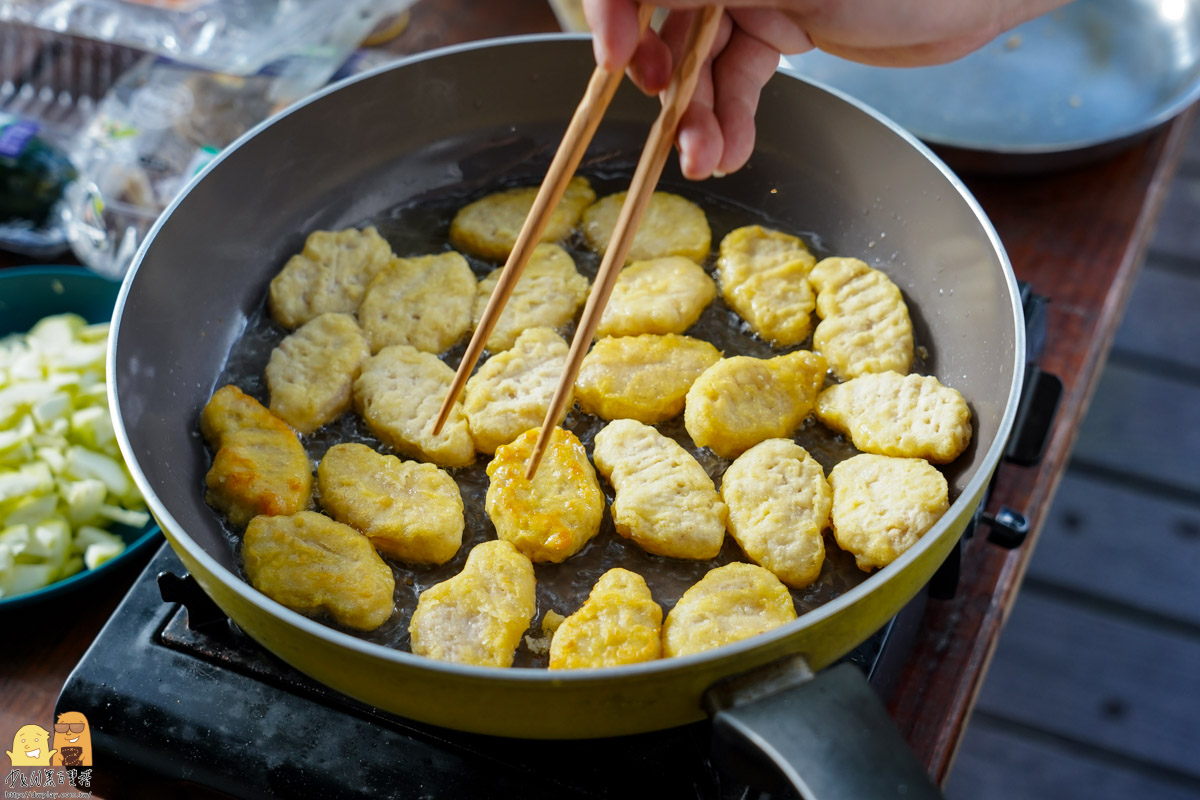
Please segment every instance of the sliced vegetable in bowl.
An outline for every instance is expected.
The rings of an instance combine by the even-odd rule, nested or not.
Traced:
[[[37,599],[84,582],[155,538],[157,531],[119,453],[108,408],[104,369],[109,320],[119,284],[75,267],[36,267],[0,270],[0,608]]]

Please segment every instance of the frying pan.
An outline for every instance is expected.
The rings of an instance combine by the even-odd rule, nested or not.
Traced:
[[[840,719],[857,735],[873,733],[881,714],[819,682],[854,682],[838,669],[804,681],[869,637],[911,599],[948,555],[979,502],[1013,423],[1024,363],[1022,314],[1015,280],[995,232],[960,182],[916,140],[863,105],[792,76],[777,74],[766,87],[758,115],[758,146],[748,167],[707,187],[710,194],[764,213],[790,229],[820,232],[825,250],[883,264],[909,300],[918,341],[932,344],[926,370],[959,389],[971,404],[975,429],[971,448],[946,470],[953,503],[943,518],[898,560],[839,597],[773,631],[701,654],[618,668],[558,672],[451,665],[376,645],[296,614],[255,591],[240,577],[229,541],[202,495],[208,459],[197,429],[198,412],[211,395],[233,344],[262,303],[269,281],[312,230],[352,226],[389,208],[441,191],[493,186],[503,179],[544,169],[594,65],[586,38],[537,36],[470,44],[422,55],[334,86],[249,133],[193,181],[153,228],[121,290],[110,348],[112,405],[123,451],[153,514],[191,574],[232,620],[269,650],[319,681],[381,709],[441,726],[494,735],[539,738],[577,738],[619,735],[681,725],[714,713],[732,728],[754,728],[756,709],[787,706],[790,721],[813,709],[821,717],[809,757],[820,758]],[[656,112],[656,103],[626,85],[616,96],[585,161],[585,169],[633,163]],[[793,729],[786,734],[793,752],[808,742]],[[780,689],[784,693],[755,703],[747,699]],[[683,183],[671,167],[663,182]]]

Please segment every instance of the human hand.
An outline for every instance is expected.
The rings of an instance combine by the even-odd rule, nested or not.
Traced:
[[[683,175],[693,180],[731,172],[744,165],[754,149],[754,117],[761,90],[778,65],[780,54],[800,54],[816,47],[843,58],[881,66],[921,66],[954,60],[984,45],[1005,30],[1063,4],[1067,0],[931,0],[916,4],[879,0],[729,0],[712,52],[702,69],[693,100],[681,120],[676,137]],[[584,0],[584,10],[593,33],[597,64],[612,71],[627,65],[631,79],[645,92],[655,95],[667,87],[695,9],[707,4],[699,0],[657,0],[656,5],[671,9],[658,35],[649,30],[638,40],[637,0]]]

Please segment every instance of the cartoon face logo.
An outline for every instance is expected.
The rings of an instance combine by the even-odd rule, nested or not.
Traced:
[[[57,753],[53,758],[53,765],[67,767],[92,767],[92,751],[90,727],[86,718],[82,713],[71,711],[60,714],[54,728],[54,743]]]
[[[52,757],[57,751],[49,748],[49,732],[36,724],[22,726],[17,732],[14,737],[12,750],[6,751],[13,766],[50,766]]]

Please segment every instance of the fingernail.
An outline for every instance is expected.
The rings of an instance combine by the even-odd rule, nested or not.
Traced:
[[[711,177],[716,178],[721,178],[725,177],[727,173],[718,170],[714,170],[711,175]]]

